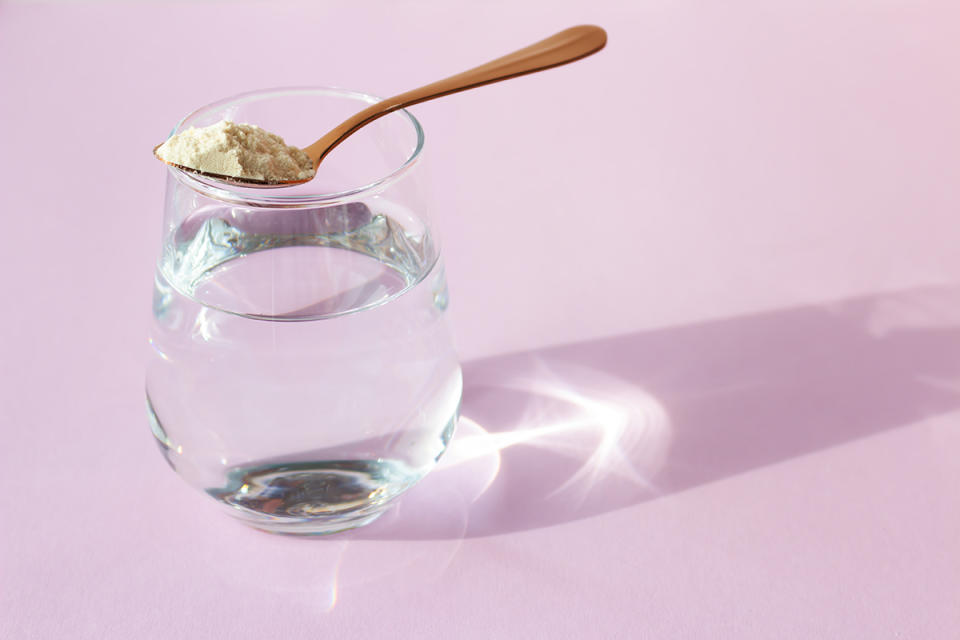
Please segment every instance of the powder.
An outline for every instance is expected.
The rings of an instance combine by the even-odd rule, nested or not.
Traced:
[[[163,161],[208,173],[246,179],[274,182],[298,181],[311,179],[315,174],[312,162],[304,151],[296,147],[286,145],[281,137],[254,125],[233,123],[225,119],[212,125],[201,128],[192,127],[171,137],[156,150],[156,155]]]

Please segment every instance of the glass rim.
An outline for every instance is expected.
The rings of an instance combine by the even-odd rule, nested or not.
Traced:
[[[392,112],[405,117],[413,127],[416,137],[416,145],[409,157],[399,166],[390,172],[365,185],[331,193],[288,195],[277,194],[281,189],[244,188],[213,180],[167,165],[169,174],[186,186],[208,197],[228,203],[275,208],[295,208],[322,205],[333,205],[362,199],[380,192],[406,174],[420,160],[425,140],[424,131],[418,120],[405,108]],[[315,94],[355,99],[370,104],[381,102],[383,98],[370,94],[338,87],[322,86],[295,86],[254,90],[233,95],[202,106],[182,117],[171,131],[170,136],[180,131],[188,120],[204,112],[233,103],[240,104],[272,96]]]

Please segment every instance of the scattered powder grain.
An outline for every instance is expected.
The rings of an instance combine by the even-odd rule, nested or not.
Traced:
[[[282,182],[308,180],[315,175],[313,164],[305,152],[296,147],[286,145],[281,137],[251,124],[240,124],[224,120],[200,129],[192,127],[171,137],[156,150],[157,156],[164,161],[204,172],[240,178],[273,182]]]

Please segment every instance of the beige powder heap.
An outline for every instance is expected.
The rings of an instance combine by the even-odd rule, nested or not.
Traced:
[[[192,127],[171,137],[157,149],[156,154],[163,161],[208,173],[222,175],[244,179],[277,182],[299,181],[311,179],[315,174],[312,162],[304,151],[296,147],[286,145],[283,139],[277,135],[250,124],[239,124],[224,120],[200,129]]]

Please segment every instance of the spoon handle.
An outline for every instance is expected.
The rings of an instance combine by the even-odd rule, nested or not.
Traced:
[[[343,122],[320,139],[304,149],[316,168],[329,152],[357,130],[376,119],[397,110],[425,101],[499,81],[543,70],[575,61],[599,51],[606,43],[606,33],[601,27],[582,25],[566,29],[546,39],[480,66],[447,78],[395,96],[372,105]]]

